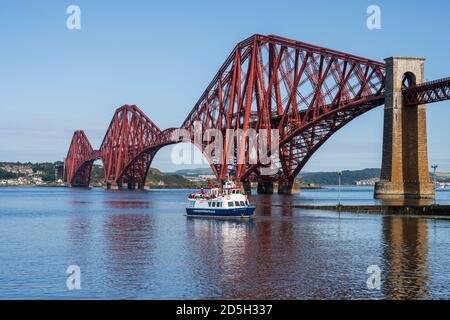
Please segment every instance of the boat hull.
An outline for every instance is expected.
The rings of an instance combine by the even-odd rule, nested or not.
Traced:
[[[254,213],[256,207],[248,206],[250,207],[235,208],[225,209],[203,208],[186,208],[187,216],[210,217],[230,217],[234,218],[241,217],[245,218],[246,217],[251,217]]]

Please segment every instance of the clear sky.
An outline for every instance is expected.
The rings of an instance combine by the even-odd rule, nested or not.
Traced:
[[[74,129],[84,129],[94,147],[99,147],[115,109],[124,104],[136,104],[162,128],[179,126],[209,83],[236,43],[253,34],[275,34],[379,60],[394,55],[426,56],[426,78],[430,80],[450,76],[450,44],[448,33],[450,26],[450,3],[446,1],[389,1],[385,0],[357,1],[262,1],[119,1],[96,1],[74,0],[34,1],[0,0],[0,161],[61,161],[66,154]],[[383,108],[381,107],[357,119],[338,132],[315,154],[306,167],[306,171],[353,169],[381,166]],[[441,171],[450,171],[450,102],[442,102],[428,107],[428,134],[430,162],[438,162]],[[370,30],[366,27],[367,7],[373,3],[381,7],[382,30]],[[76,3],[81,9],[81,30],[67,30],[66,25],[66,7]],[[156,157],[153,166],[168,171],[180,169],[169,163],[170,148],[164,148]]]

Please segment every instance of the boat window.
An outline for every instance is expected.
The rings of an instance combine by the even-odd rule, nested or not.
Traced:
[[[242,206],[246,206],[245,205],[244,201],[240,201],[240,205]]]
[[[216,207],[216,202],[212,202],[212,207]]]
[[[238,206],[236,207],[240,206],[239,201],[235,201],[235,206]]]
[[[228,201],[228,207],[234,207],[234,203],[230,201],[229,203]]]
[[[249,203],[248,200],[246,200],[246,204],[248,207]]]
[[[208,202],[208,206],[211,207],[212,205],[212,203],[210,202]]]
[[[217,207],[222,207],[222,202],[217,202]]]

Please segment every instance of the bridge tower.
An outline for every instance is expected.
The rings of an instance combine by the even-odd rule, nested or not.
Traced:
[[[386,76],[384,120],[383,152],[380,182],[375,185],[375,198],[433,198],[435,194],[434,187],[430,180],[427,148],[426,105],[405,106],[403,99],[403,90],[423,82],[424,78],[424,59],[407,57],[391,57],[386,60]]]

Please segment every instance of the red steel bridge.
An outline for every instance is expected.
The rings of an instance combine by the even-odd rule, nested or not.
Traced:
[[[276,173],[268,177],[261,174],[264,164],[230,163],[225,157],[218,163],[209,158],[211,167],[220,182],[230,176],[238,182],[259,181],[275,181],[291,183],[310,158],[333,134],[352,120],[376,107],[383,105],[385,100],[386,65],[381,62],[272,35],[255,35],[237,44],[180,127],[187,130],[193,134],[195,122],[200,121],[203,130],[217,129],[225,133],[226,129],[279,129],[280,135],[279,154]],[[135,105],[126,105],[116,110],[99,150],[93,148],[83,131],[75,131],[65,162],[67,184],[74,187],[85,187],[89,185],[93,162],[99,159],[103,162],[106,186],[116,185],[120,187],[126,184],[130,188],[140,188],[144,186],[148,170],[156,153],[164,146],[180,142],[172,138],[175,128],[162,130]],[[416,85],[405,85],[403,92],[405,105],[426,104],[450,99],[450,78]],[[236,148],[224,135],[223,147],[225,155],[230,146]],[[242,152],[246,159],[250,156],[245,144],[241,144]],[[195,144],[203,153],[209,142]]]

